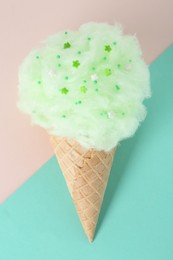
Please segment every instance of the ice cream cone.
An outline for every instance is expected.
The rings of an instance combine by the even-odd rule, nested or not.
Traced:
[[[41,42],[41,46],[32,50],[21,64],[19,72],[19,99],[18,106],[25,113],[31,115],[32,123],[43,127],[49,134],[54,150],[80,219],[89,240],[92,241],[96,227],[116,147],[121,141],[133,135],[146,115],[146,109],[143,100],[151,96],[149,70],[142,57],[142,50],[136,36],[124,34],[123,27],[118,23],[113,25],[106,23],[89,22],[81,25],[77,31],[69,30],[61,31]],[[66,137],[73,137],[73,140]]]
[[[94,235],[100,211],[106,187],[112,164],[115,151],[115,148],[109,152],[101,151],[97,151],[93,149],[87,149],[83,147],[76,141],[72,139],[58,137],[56,136],[50,136],[50,140],[64,177],[70,193],[75,205],[76,209],[85,232],[90,242],[92,242]]]

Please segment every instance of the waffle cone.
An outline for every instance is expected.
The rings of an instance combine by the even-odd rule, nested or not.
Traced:
[[[50,136],[50,140],[64,177],[70,193],[75,205],[76,209],[85,232],[90,242],[93,240],[94,235],[100,211],[106,187],[114,156],[115,148],[109,152],[99,151],[92,149],[87,149],[83,147],[77,142],[72,139]]]

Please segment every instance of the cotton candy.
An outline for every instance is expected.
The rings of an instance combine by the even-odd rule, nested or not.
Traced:
[[[151,97],[150,84],[150,76],[148,66],[143,60],[142,53],[138,39],[135,35],[124,35],[121,24],[114,24],[90,22],[82,25],[77,31],[68,30],[59,32],[42,42],[40,46],[32,50],[23,61],[19,68],[19,92],[18,107],[24,112],[30,115],[32,119],[32,123],[40,126],[46,129],[48,133],[62,137],[67,137],[75,139],[84,147],[99,150],[109,151],[119,143],[120,141],[133,135],[146,115],[146,109],[143,103],[144,99]]]

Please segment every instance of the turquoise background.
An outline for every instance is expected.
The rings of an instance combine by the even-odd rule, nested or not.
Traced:
[[[0,211],[0,260],[93,260],[169,260],[173,260],[173,44],[155,61],[150,66],[152,91],[153,95],[151,99],[146,102],[148,109],[147,117],[133,138],[123,141],[116,151],[114,161],[97,228],[95,239],[92,245],[88,242],[80,223],[56,159],[53,157],[44,165],[1,206]]]

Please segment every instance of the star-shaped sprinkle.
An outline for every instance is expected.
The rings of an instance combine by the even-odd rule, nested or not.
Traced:
[[[52,77],[56,75],[55,69],[54,71],[53,69],[49,71],[49,76]]]
[[[110,68],[106,68],[104,71],[104,73],[106,76],[110,76],[112,73],[111,69]]]
[[[110,111],[107,113],[108,117],[109,119],[110,117],[110,119],[114,117],[114,112],[112,111]]]
[[[111,45],[105,45],[105,51],[110,52],[112,50],[110,46]]]
[[[96,80],[97,82],[98,78],[97,74],[92,74],[91,76],[91,80],[95,82]]]
[[[72,66],[76,68],[78,68],[80,66],[80,62],[78,60],[74,60],[72,63]]]
[[[85,86],[81,86],[80,88],[80,92],[85,94],[87,91],[87,87]]]
[[[69,42],[65,42],[67,43],[64,43],[64,49],[67,49],[71,47],[71,44]]]
[[[126,70],[129,71],[132,69],[132,64],[126,64],[125,67]]]
[[[61,93],[66,95],[69,91],[67,88],[62,88],[61,91]]]

